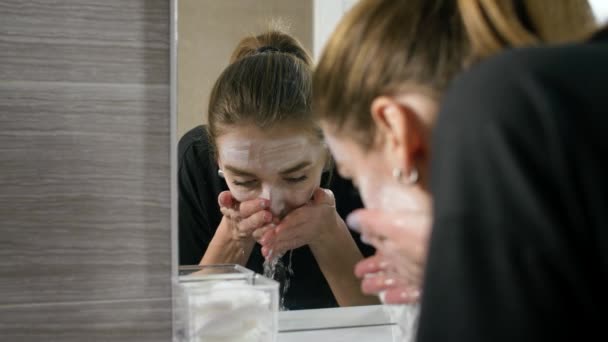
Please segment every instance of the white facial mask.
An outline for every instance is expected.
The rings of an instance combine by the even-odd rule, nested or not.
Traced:
[[[358,185],[360,195],[365,208],[380,209],[388,211],[413,210],[419,210],[424,204],[418,202],[407,189],[390,174],[386,165],[380,160],[367,158],[363,159],[361,152],[355,152],[352,150],[360,147],[355,147],[354,143],[346,144],[330,135],[326,135],[326,139],[336,161],[341,165],[349,165],[351,169],[357,168],[353,171],[352,178]]]
[[[374,172],[368,169],[360,173],[359,178],[359,187],[362,199],[366,207],[376,209],[382,209],[386,211],[399,211],[404,210],[413,211],[420,210],[422,204],[417,202],[416,200],[404,185],[393,177]]]
[[[311,176],[311,168],[319,169],[320,159],[324,157],[324,146],[305,134],[278,139],[262,137],[246,139],[234,134],[227,134],[219,138],[218,149],[221,165],[228,166],[253,174],[260,183],[255,188],[247,189],[228,182],[229,187],[234,197],[240,202],[256,198],[262,198],[270,200],[270,211],[277,216],[284,216],[287,212],[308,202],[320,182],[321,170]],[[299,177],[304,174],[308,176],[306,180],[295,183],[288,183],[280,172],[303,163],[309,163],[307,167],[299,171],[287,175],[287,177]],[[228,174],[228,167],[223,173]]]
[[[316,187],[306,187],[302,189],[293,190],[279,185],[263,185],[263,189],[259,198],[267,199],[270,200],[270,210],[275,216],[282,217],[291,209],[302,206],[310,200]],[[318,186],[319,181],[315,182]]]

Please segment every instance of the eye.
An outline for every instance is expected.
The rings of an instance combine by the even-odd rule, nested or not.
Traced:
[[[289,183],[298,183],[303,181],[309,178],[305,175],[298,177],[290,177],[284,178],[285,181]]]
[[[254,180],[240,181],[234,180],[233,183],[234,185],[242,187],[250,188],[254,187],[257,183],[257,180],[253,179]]]

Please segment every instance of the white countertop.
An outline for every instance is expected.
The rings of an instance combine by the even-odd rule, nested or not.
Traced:
[[[380,326],[349,328],[339,328],[323,330],[314,330],[294,332],[279,332],[277,342],[309,342],[313,341],[320,342],[350,342],[354,341],[361,342],[395,342],[399,341],[396,336],[399,336],[398,328],[396,325]]]
[[[368,341],[381,342],[391,342],[402,341],[401,332],[390,310],[383,305],[366,306],[308,310],[284,311],[279,313],[279,327],[278,342],[310,342],[315,340],[319,342],[330,342],[353,341],[364,342]]]

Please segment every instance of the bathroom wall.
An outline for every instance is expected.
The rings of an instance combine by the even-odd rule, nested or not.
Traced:
[[[178,109],[178,138],[194,127],[207,122],[206,109],[211,88],[223,69],[228,65],[230,55],[238,43],[244,36],[258,33],[267,30],[273,20],[279,18],[289,33],[300,40],[304,47],[311,51],[313,46],[313,0],[178,0],[178,32],[179,36],[178,53],[178,85],[177,89]]]
[[[170,215],[170,157],[169,72],[170,0],[66,0],[44,1],[0,0],[0,341],[102,341],[168,341],[171,337],[170,273],[171,268]]]

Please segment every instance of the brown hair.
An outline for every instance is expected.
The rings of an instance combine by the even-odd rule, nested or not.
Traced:
[[[541,1],[531,0],[362,0],[342,19],[325,47],[313,77],[314,109],[318,118],[330,124],[339,131],[347,130],[359,144],[368,149],[372,146],[376,128],[369,113],[372,101],[380,95],[392,95],[413,87],[438,97],[453,77],[464,68],[469,61],[495,53],[505,48],[527,45],[542,42],[560,42],[580,37],[589,32],[594,25],[594,19],[588,3],[584,0]]]
[[[311,111],[312,73],[312,63],[309,55],[295,38],[279,31],[274,30],[255,36],[247,37],[240,41],[232,55],[230,64],[221,74],[215,83],[211,93],[208,110],[209,120],[208,131],[213,145],[225,126],[240,124],[254,124],[260,128],[268,128],[278,124],[298,124],[306,128],[316,128]]]
[[[517,47],[543,43],[558,43],[579,40],[585,38],[596,29],[596,23],[590,6],[586,0],[572,0],[550,1],[530,0],[526,1],[482,0],[459,0],[458,4],[472,47],[474,58],[483,58],[495,54],[508,47]]]

